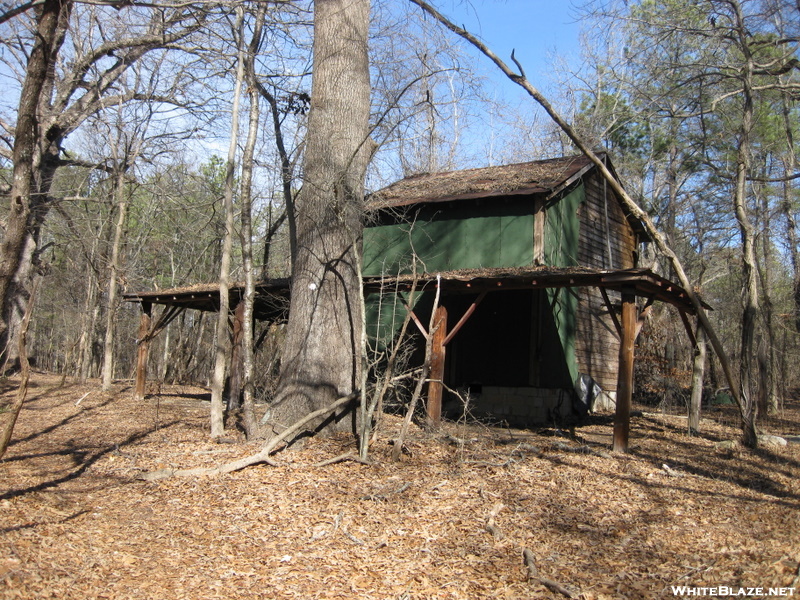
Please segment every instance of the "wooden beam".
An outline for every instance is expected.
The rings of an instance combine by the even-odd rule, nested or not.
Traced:
[[[440,422],[441,418],[443,387],[443,381],[445,365],[445,340],[447,336],[447,308],[443,305],[439,305],[436,310],[432,335],[431,360],[428,387],[427,415],[430,422],[436,424]]]
[[[145,391],[147,372],[147,365],[150,340],[148,336],[150,331],[152,307],[151,303],[147,302],[141,302],[142,313],[139,327],[136,372],[136,382],[134,396],[135,400],[143,400],[145,396]]]
[[[445,346],[449,343],[462,327],[485,297],[488,292],[484,289],[465,312],[464,314],[458,322],[447,335],[443,342]]]
[[[407,311],[408,311],[411,318],[425,339],[427,340],[429,335],[425,327],[419,319],[415,313],[413,309],[402,297],[398,295]]]
[[[623,288],[622,293],[622,316],[621,321],[622,333],[619,354],[619,363],[616,408],[614,421],[613,452],[627,452],[629,446],[630,414],[632,398],[633,383],[634,350],[637,321],[637,314],[635,290],[631,288]]]

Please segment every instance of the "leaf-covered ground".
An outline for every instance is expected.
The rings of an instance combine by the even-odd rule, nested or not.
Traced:
[[[209,466],[254,452],[257,446],[241,443],[215,444],[208,439],[206,394],[198,388],[167,388],[137,404],[123,383],[111,393],[37,374],[0,471],[0,598],[123,599],[301,598],[394,599],[563,598],[529,577],[521,555],[526,547],[535,555],[540,577],[556,581],[584,599],[674,598],[672,586],[800,587],[800,443],[751,451],[718,443],[739,437],[731,410],[706,413],[701,437],[688,437],[685,418],[647,413],[632,420],[632,453],[622,456],[608,454],[611,421],[598,417],[569,440],[551,429],[536,432],[451,424],[438,435],[415,431],[401,463],[390,463],[388,439],[394,435],[399,421],[387,416],[373,452],[374,465],[345,462],[319,468],[312,464],[349,450],[350,439],[309,440],[300,448],[279,454],[280,467],[257,466],[225,476],[141,481],[136,476],[159,468]],[[800,406],[796,403],[762,425],[767,433],[800,436]],[[15,392],[16,380],[3,383],[5,399]]]

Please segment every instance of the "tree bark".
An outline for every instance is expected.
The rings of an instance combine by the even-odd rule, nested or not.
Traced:
[[[304,168],[305,179],[302,190],[296,199],[297,221],[296,259],[292,271],[291,305],[276,398],[266,416],[275,431],[297,421],[301,416],[352,393],[359,387],[361,366],[361,317],[363,309],[358,300],[361,283],[358,254],[361,239],[364,178],[371,148],[368,133],[370,90],[368,55],[369,0],[317,0],[314,4],[314,48],[312,90]],[[341,410],[325,420],[325,432],[351,428]]]
[[[792,181],[787,180],[782,183],[782,194],[781,211],[786,221],[786,239],[792,268],[793,280],[794,324],[796,331],[800,333],[800,248],[798,247],[797,226],[794,214],[793,198],[794,190]],[[786,174],[790,175],[797,172],[798,162],[795,154],[794,133],[795,124],[791,115],[789,100],[784,96],[782,100],[782,108],[784,131],[786,138],[785,165],[784,170]]]

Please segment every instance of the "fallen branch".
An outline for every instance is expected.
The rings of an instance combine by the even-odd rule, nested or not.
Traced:
[[[459,438],[450,434],[444,434],[443,439],[458,447],[462,447],[469,443],[476,442],[478,441],[478,438],[473,438],[465,439]]]
[[[524,562],[528,570],[528,578],[537,581],[553,592],[558,593],[568,598],[573,599],[580,597],[560,584],[552,580],[540,576],[535,562],[535,558],[533,554],[529,549],[525,548],[523,551]]]
[[[147,481],[153,481],[170,477],[182,477],[223,474],[237,471],[256,464],[265,463],[275,467],[279,464],[269,457],[279,444],[291,438],[297,433],[309,422],[333,412],[338,408],[353,401],[358,397],[358,392],[338,399],[324,408],[311,412],[285,430],[279,435],[272,439],[257,453],[216,467],[206,468],[201,467],[181,470],[165,469],[149,472],[138,478]]]
[[[663,465],[662,463],[662,468],[665,472],[668,475],[672,477],[680,477],[684,476],[684,473],[675,470],[670,467],[665,462]]]
[[[351,452],[347,452],[338,456],[315,463],[311,466],[316,467],[322,467],[341,462],[350,461],[366,465],[370,465],[373,463],[368,459],[363,459],[357,455]]]
[[[490,512],[487,518],[485,526],[486,531],[490,533],[495,540],[499,540],[503,537],[502,533],[495,524],[495,520],[496,518],[504,507],[503,504],[498,502]]]
[[[514,458],[510,458],[503,462],[484,461],[472,460],[464,460],[463,463],[466,464],[483,467],[498,468],[505,468],[517,462]]]

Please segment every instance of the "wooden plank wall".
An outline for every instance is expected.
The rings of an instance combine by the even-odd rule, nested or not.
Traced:
[[[626,218],[619,203],[611,190],[606,188],[603,181],[594,175],[585,180],[585,201],[579,209],[580,228],[578,253],[580,265],[599,269],[622,269],[634,267],[634,253],[636,249],[636,236]],[[579,372],[591,375],[603,390],[610,392],[616,391],[618,366],[619,338],[599,290],[595,288],[580,288],[576,327],[576,355]],[[610,292],[612,303],[618,304],[620,295]]]

